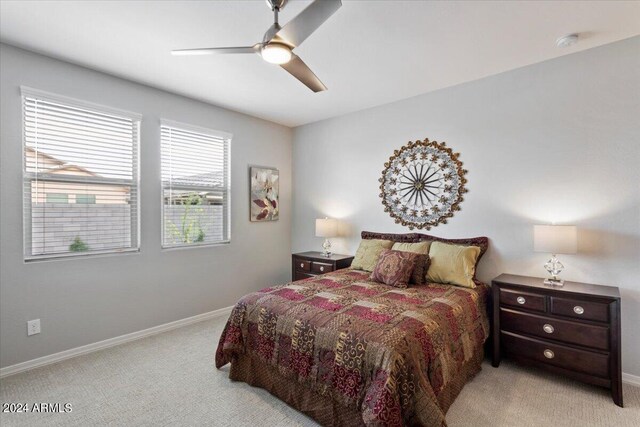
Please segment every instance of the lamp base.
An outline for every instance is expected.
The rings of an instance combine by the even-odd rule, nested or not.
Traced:
[[[543,283],[546,285],[552,286],[556,286],[560,287],[564,285],[564,280],[554,277],[553,278],[549,278],[545,279]]]
[[[556,286],[560,287],[564,285],[564,280],[558,278],[558,275],[564,270],[564,266],[558,259],[554,253],[551,258],[544,266],[547,272],[552,276],[544,280],[544,285]]]
[[[322,246],[323,248],[323,256],[327,257],[331,257],[332,253],[330,249],[331,249],[331,243],[329,239],[325,239],[325,240]]]

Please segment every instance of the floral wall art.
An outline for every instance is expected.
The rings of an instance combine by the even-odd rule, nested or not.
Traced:
[[[273,168],[257,167],[250,167],[250,220],[259,222],[266,221],[274,221],[279,219],[279,171]]]

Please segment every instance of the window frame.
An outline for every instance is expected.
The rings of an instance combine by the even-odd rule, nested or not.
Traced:
[[[21,124],[21,150],[22,178],[21,182],[22,204],[22,257],[24,263],[69,259],[84,258],[98,256],[139,253],[141,245],[141,220],[140,216],[141,208],[140,179],[141,139],[141,130],[142,114],[100,104],[25,86],[20,86]],[[47,174],[37,174],[26,170],[26,114],[24,106],[26,96],[64,105],[69,107],[83,109],[109,115],[113,115],[131,120],[135,129],[135,136],[132,148],[134,153],[132,179],[128,180],[109,178],[84,177],[69,175],[63,177]],[[27,179],[32,180],[37,176],[52,181],[85,184],[114,184],[119,185],[126,184],[136,188],[135,221],[131,220],[131,231],[132,247],[100,250],[85,252],[69,252],[50,254],[30,255],[26,254],[26,241],[32,239],[32,214],[31,209],[25,201],[26,195],[24,188]],[[27,210],[29,214],[29,220],[27,224]]]
[[[231,157],[233,134],[227,131],[223,131],[199,126],[169,119],[160,118],[159,128],[160,138],[159,137],[160,147],[159,153],[160,193],[161,220],[160,227],[160,235],[161,251],[185,250],[199,248],[213,247],[227,245],[231,243],[231,167]],[[217,138],[223,139],[227,145],[227,170],[225,178],[227,182],[226,194],[227,200],[226,207],[223,207],[223,221],[227,224],[222,227],[226,228],[226,239],[214,242],[195,242],[187,244],[171,245],[165,245],[165,204],[164,197],[165,187],[163,182],[162,157],[162,127],[167,127],[194,133],[198,133]],[[208,187],[198,187],[204,190],[211,189]],[[196,187],[190,187],[196,190]]]

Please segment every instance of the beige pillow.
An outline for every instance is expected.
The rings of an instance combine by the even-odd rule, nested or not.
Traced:
[[[447,244],[439,242],[433,242],[430,247],[429,255],[430,259],[430,265],[427,274],[427,280],[432,282],[452,284],[470,288],[476,287],[473,281],[476,263],[481,250],[478,246],[466,246]]]
[[[430,244],[431,246],[431,241],[421,241],[423,242],[411,243],[403,243],[397,242],[393,244],[392,249],[405,252],[409,252],[421,254],[429,254]]]
[[[392,245],[392,250],[415,253],[422,255],[418,259],[410,280],[411,284],[421,285],[425,284],[425,280],[426,270],[428,269],[429,261],[428,253],[431,241],[422,241],[424,242],[410,243],[403,243],[397,242]]]
[[[374,239],[363,239],[360,244],[351,265],[351,268],[368,271],[373,271],[376,265],[381,252],[385,249],[391,249],[393,242],[388,240]]]

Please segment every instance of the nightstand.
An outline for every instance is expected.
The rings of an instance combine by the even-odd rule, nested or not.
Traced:
[[[571,378],[610,389],[613,400],[618,406],[623,407],[621,376],[621,330],[619,289],[615,287],[565,281],[562,287],[544,285],[542,278],[503,274],[492,281],[493,310],[493,366],[498,368],[503,354],[509,358],[519,362],[540,367]]]
[[[349,267],[354,257],[347,255],[332,254],[329,258],[325,256],[320,252],[311,251],[309,252],[297,253],[292,255],[292,280],[296,281],[341,269]]]

